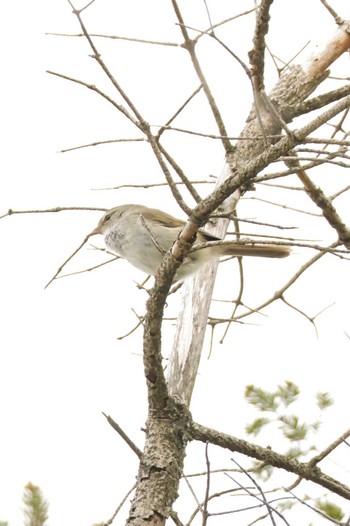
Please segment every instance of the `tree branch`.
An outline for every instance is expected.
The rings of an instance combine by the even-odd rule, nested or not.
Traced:
[[[209,441],[211,443],[234,452],[238,452],[249,457],[262,461],[266,464],[288,471],[300,476],[304,479],[309,480],[343,497],[350,501],[350,487],[345,485],[323,473],[320,469],[307,463],[302,463],[285,455],[282,455],[273,451],[269,448],[264,448],[248,442],[203,426],[193,422],[191,430],[192,439],[201,441],[205,443]]]

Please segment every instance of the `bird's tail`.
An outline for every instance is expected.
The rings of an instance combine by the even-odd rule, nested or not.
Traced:
[[[235,242],[227,242],[221,245],[220,242],[214,241],[215,242],[210,242],[197,247],[194,244],[194,250],[200,252],[203,250],[215,257],[226,256],[246,256],[276,258],[283,258],[289,256],[291,252],[291,247],[286,245],[260,244],[251,244]]]
[[[258,244],[251,244],[253,245],[235,243],[230,246],[226,246],[222,245],[221,247],[217,247],[222,249],[218,251],[220,255],[243,256],[263,257],[276,258],[283,258],[289,256],[291,252],[291,247],[284,245]]]

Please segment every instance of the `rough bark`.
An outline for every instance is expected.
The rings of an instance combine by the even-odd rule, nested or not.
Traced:
[[[189,437],[190,419],[189,412],[183,404],[178,403],[169,397],[163,410],[151,411],[147,420],[145,448],[140,463],[137,481],[137,488],[132,503],[128,523],[137,526],[151,525],[164,525],[166,518],[171,514],[172,506],[178,495],[179,482],[182,475],[186,446]]]

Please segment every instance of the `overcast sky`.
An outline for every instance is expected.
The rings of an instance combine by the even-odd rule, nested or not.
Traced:
[[[142,448],[146,405],[141,353],[142,335],[140,328],[127,338],[119,339],[135,326],[148,296],[134,284],[145,277],[122,260],[90,272],[58,280],[44,291],[44,285],[98,221],[102,211],[16,215],[0,221],[2,248],[0,282],[2,327],[0,333],[0,518],[13,526],[22,524],[21,495],[28,480],[40,486],[49,502],[50,526],[88,526],[107,519],[136,479],[137,459],[109,426],[100,412],[109,413]],[[113,90],[93,60],[85,40],[44,35],[49,32],[66,33],[81,32],[66,0],[7,2],[0,22],[3,79],[1,85],[2,141],[0,191],[0,216],[8,210],[33,210],[64,206],[107,208],[130,201],[155,206],[185,218],[165,188],[100,190],[118,185],[162,182],[161,174],[146,144],[106,145],[65,153],[60,150],[97,141],[137,136],[135,130],[111,106],[89,90],[45,73],[48,69],[98,85],[113,95]],[[215,347],[208,360],[209,334],[193,400],[192,413],[198,422],[241,437],[251,411],[243,402],[244,386],[252,383],[271,389],[288,378],[300,385],[305,398],[299,408],[304,418],[318,418],[312,399],[317,391],[331,391],[336,403],[326,414],[318,445],[321,449],[348,428],[350,346],[349,305],[349,264],[327,257],[293,288],[288,299],[311,316],[330,306],[317,320],[318,338],[311,323],[279,302],[251,324],[234,326],[222,346],[218,342],[224,329],[215,332]],[[198,84],[183,50],[114,41],[96,40],[116,76],[152,124],[162,125]],[[91,32],[181,42],[169,2],[97,0],[85,13],[87,26]],[[304,2],[302,18],[294,1],[276,1],[272,11],[275,18],[269,44],[286,62],[309,40],[321,41],[334,30],[332,20],[316,0]],[[199,53],[226,116],[232,113],[230,133],[239,134],[252,101],[248,83],[236,62],[204,41]],[[275,292],[311,254],[298,249],[287,261],[247,261],[247,297],[255,306]],[[176,156],[194,180],[220,175],[225,160],[220,144],[177,135]],[[292,225],[296,216],[247,200],[244,205],[244,216]],[[244,60],[251,44],[252,15],[229,27],[235,32],[230,44]],[[195,101],[191,110],[180,119],[181,126],[210,133],[217,132],[210,117]],[[237,280],[237,267],[231,261],[220,268],[216,297],[233,298]],[[251,6],[253,2],[208,2],[214,23]],[[316,218],[297,215],[298,235],[321,235],[326,243],[335,238],[330,229],[320,230]],[[104,260],[104,255],[85,247],[66,271],[80,271]],[[187,5],[186,20],[190,27],[208,28],[204,3],[197,1]],[[349,452],[344,450],[333,459],[344,466],[343,481],[349,474]],[[163,347],[165,356],[170,350],[174,324],[167,322]],[[349,6],[340,0],[331,3],[344,18],[350,17]],[[169,299],[167,315],[176,317],[177,297]],[[195,453],[195,467],[203,466],[202,449]],[[229,464],[230,455],[222,452],[215,461]],[[347,203],[341,202],[341,213],[350,222]],[[336,464],[327,462],[324,471],[338,473]],[[227,312],[219,303],[213,307],[218,315]],[[200,187],[203,196],[209,187]]]

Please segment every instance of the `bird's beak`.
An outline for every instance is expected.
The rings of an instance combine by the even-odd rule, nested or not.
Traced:
[[[101,231],[98,225],[96,228],[92,230],[88,236],[89,237],[93,236],[94,235],[98,235],[103,233]]]

